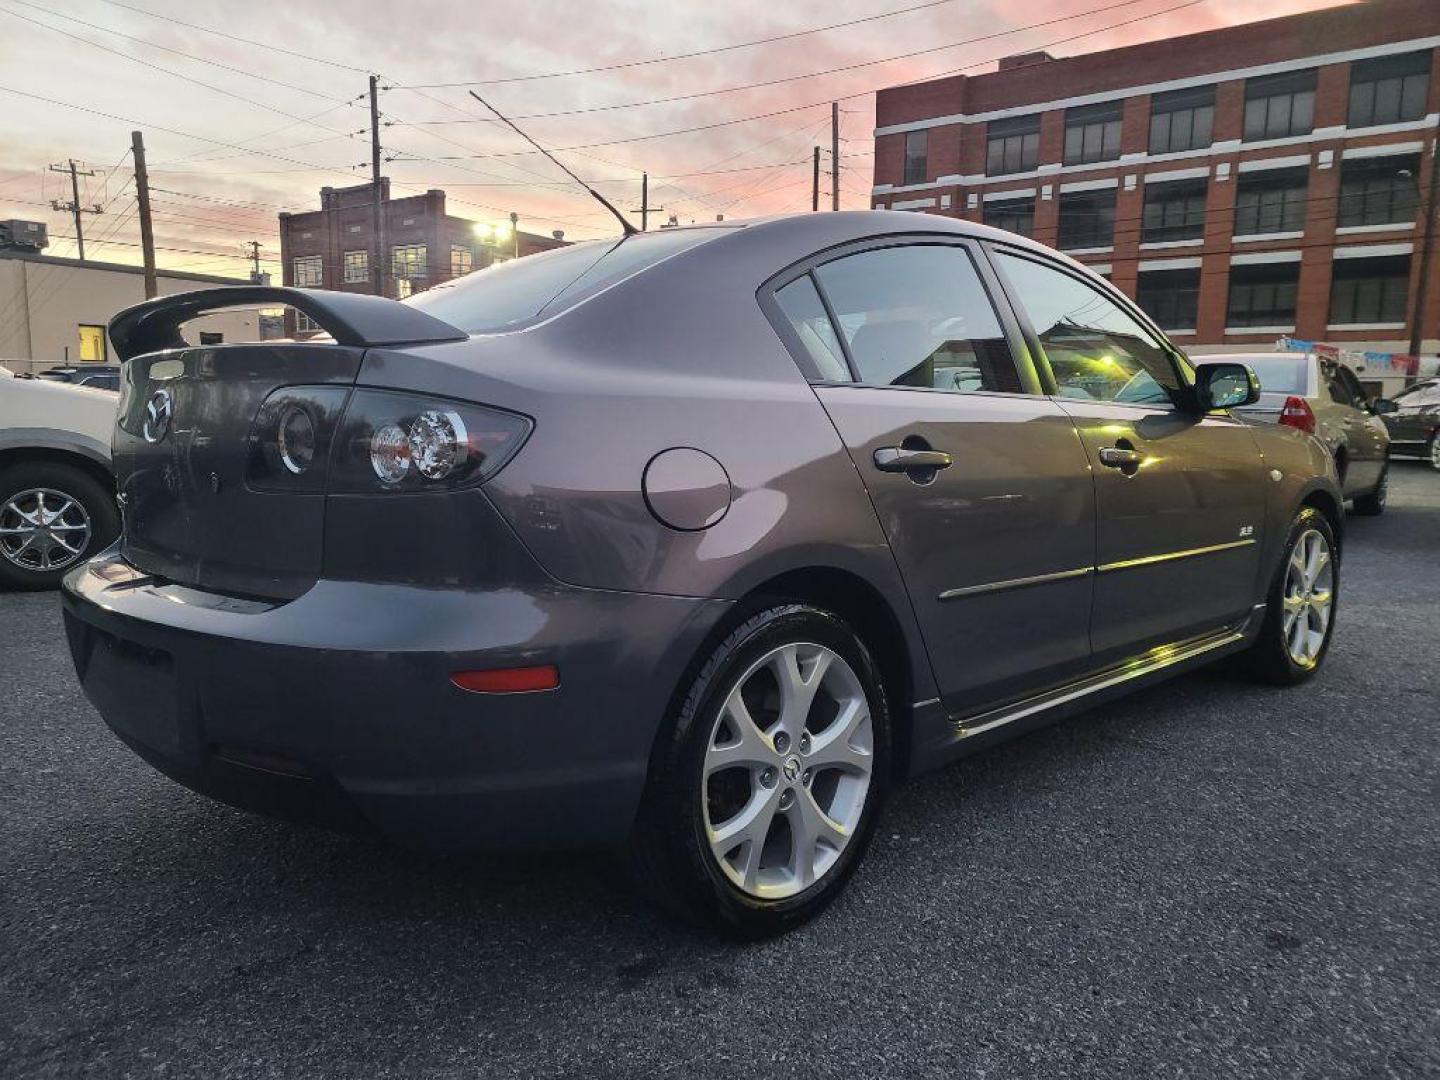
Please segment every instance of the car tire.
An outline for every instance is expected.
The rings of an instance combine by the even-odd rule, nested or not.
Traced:
[[[1297,513],[1287,534],[1281,558],[1267,594],[1266,611],[1259,635],[1246,654],[1251,675],[1260,681],[1274,685],[1295,685],[1312,677],[1322,664],[1332,640],[1340,591],[1340,562],[1334,532],[1327,518],[1314,507],[1305,506]],[[1310,559],[1316,545],[1322,546],[1325,556],[1323,565],[1313,569]],[[1327,594],[1324,606],[1313,602],[1322,593]]]
[[[1385,512],[1388,494],[1389,470],[1388,463],[1383,466],[1380,478],[1373,491],[1365,495],[1355,497],[1352,504],[1355,514],[1362,516],[1379,516]]]
[[[34,461],[19,463],[0,471],[0,585],[26,590],[53,589],[68,570],[111,543],[121,528],[114,494],[84,469],[58,462]],[[32,525],[39,517],[49,521],[49,528],[36,530]]]
[[[867,848],[889,787],[891,734],[888,701],[878,669],[860,636],[835,614],[804,604],[785,604],[761,610],[738,626],[706,657],[656,747],[632,846],[641,885],[665,910],[731,936],[752,939],[779,933],[812,918],[842,890]],[[791,708],[783,708],[782,673],[790,672]]]
[[[1440,472],[1440,429],[1437,429],[1431,436],[1425,451],[1425,459],[1433,469]]]

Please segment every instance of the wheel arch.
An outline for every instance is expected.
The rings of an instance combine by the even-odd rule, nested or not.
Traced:
[[[20,464],[44,464],[63,465],[75,468],[98,482],[105,490],[113,492],[115,485],[114,475],[107,464],[83,452],[56,447],[32,446],[18,446],[0,449],[0,473]]]
[[[1334,536],[1337,552],[1343,551],[1344,535],[1344,515],[1342,505],[1332,493],[1322,488],[1313,488],[1302,496],[1297,511],[1307,506],[1318,510],[1327,520]]]

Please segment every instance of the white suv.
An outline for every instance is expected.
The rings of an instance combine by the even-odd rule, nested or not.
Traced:
[[[54,587],[66,570],[85,557],[109,544],[120,530],[110,461],[110,445],[118,401],[114,392],[47,380],[18,377],[0,366],[0,586],[34,589]]]

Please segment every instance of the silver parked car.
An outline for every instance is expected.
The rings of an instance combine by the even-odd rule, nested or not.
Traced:
[[[1125,296],[1072,260],[1012,234],[942,217],[858,211],[679,229],[569,247],[481,271],[406,300],[255,286],[160,298],[116,316],[109,334],[125,366],[114,450],[124,517],[122,541],[65,579],[68,641],[86,693],[123,741],[177,781],[244,808],[368,829],[408,843],[445,848],[632,843],[646,883],[668,905],[742,934],[773,932],[810,916],[835,895],[858,864],[892,783],[1108,697],[1232,653],[1268,682],[1299,683],[1321,666],[1333,631],[1341,568],[1342,497],[1332,459],[1314,438],[1288,427],[1253,428],[1228,414],[1259,393],[1243,364],[1193,367]],[[178,327],[200,312],[237,303],[293,304],[330,333],[327,341],[187,347]]]
[[[1236,362],[1248,365],[1260,381],[1260,400],[1235,410],[1235,415],[1254,422],[1282,424],[1316,436],[1334,459],[1345,499],[1351,501],[1356,514],[1379,515],[1385,510],[1388,487],[1388,457],[1391,437],[1354,374],[1347,366],[1314,354],[1279,352],[1262,354],[1242,354],[1195,358],[1195,363]]]

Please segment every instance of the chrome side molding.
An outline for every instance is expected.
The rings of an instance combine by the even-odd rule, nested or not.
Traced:
[[[1088,576],[1095,571],[1092,566],[1074,569],[947,590],[939,594],[938,599],[944,601],[978,594],[999,592],[1034,585]]]

